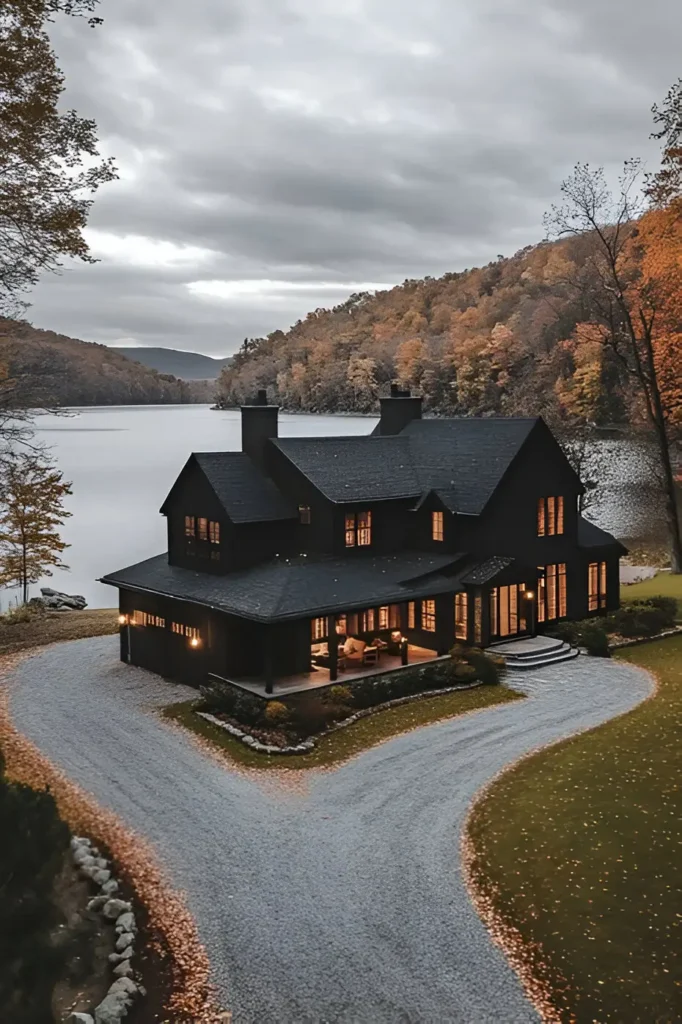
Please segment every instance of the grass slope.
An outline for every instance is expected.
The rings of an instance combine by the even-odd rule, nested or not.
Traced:
[[[0,618],[0,655],[11,654],[59,641],[65,641],[104,635],[118,632],[118,611],[114,609],[88,609],[79,611],[56,611],[32,616],[28,621],[11,622],[4,618]]]
[[[267,755],[252,750],[224,731],[196,715],[193,710],[198,702],[186,702],[170,706],[163,711],[165,717],[191,730],[231,760],[247,767],[285,770],[327,767],[344,761],[392,737],[418,727],[505,702],[523,699],[522,695],[504,686],[482,686],[474,689],[418,700],[377,712],[349,726],[322,738],[311,752],[303,755]]]
[[[676,598],[678,603],[678,621],[682,621],[682,574],[665,573],[658,573],[655,577],[638,583],[620,587],[620,593],[621,601],[625,601],[662,595]]]
[[[656,673],[660,684],[655,696],[621,718],[525,760],[501,778],[473,812],[469,832],[475,848],[474,873],[504,921],[519,930],[526,943],[539,945],[538,974],[549,981],[562,1022],[647,1024],[682,1021],[682,960],[679,956],[682,918],[680,887],[682,796],[678,784],[682,763],[682,639],[674,638],[621,651],[618,657]]]

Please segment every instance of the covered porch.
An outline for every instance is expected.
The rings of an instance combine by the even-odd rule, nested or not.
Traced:
[[[309,671],[283,677],[275,678],[270,682],[263,678],[233,677],[222,680],[260,697],[267,698],[291,695],[332,686],[336,684],[352,683],[363,678],[373,677],[408,669],[416,665],[437,660],[442,657],[434,651],[408,643],[407,658],[405,663],[403,653],[397,655],[382,652],[376,662],[371,665],[364,665],[361,660],[354,663],[348,662],[337,668],[336,678],[332,678],[331,668],[312,664]],[[223,679],[214,674],[212,678]]]

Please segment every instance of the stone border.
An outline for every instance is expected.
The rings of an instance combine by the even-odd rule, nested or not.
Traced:
[[[359,711],[349,717],[330,726],[314,739],[309,739],[295,746],[281,747],[262,743],[258,739],[228,722],[224,722],[211,713],[200,711],[193,712],[213,725],[226,731],[232,736],[258,753],[289,755],[303,754],[312,751],[319,740],[334,732],[349,726],[366,717],[392,707],[409,703],[424,698],[473,689],[485,684],[479,681],[468,684],[436,690],[426,691],[385,702]]]
[[[96,884],[101,892],[87,903],[87,910],[100,912],[106,920],[114,925],[117,935],[115,946],[116,952],[109,955],[115,977],[105,997],[93,1010],[93,1014],[76,1012],[67,1017],[66,1024],[116,1024],[124,1018],[136,997],[147,995],[144,987],[133,979],[132,961],[135,938],[138,930],[131,904],[117,897],[119,883],[112,875],[112,864],[101,856],[99,849],[86,837],[73,836],[70,843],[73,862],[82,876]]]
[[[651,636],[634,638],[616,642],[609,645],[609,651],[614,650],[631,647],[665,638],[682,634],[682,625],[672,629],[664,631],[658,634]]]

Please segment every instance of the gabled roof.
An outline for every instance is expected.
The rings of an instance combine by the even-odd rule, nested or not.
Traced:
[[[466,585],[484,585],[494,578],[501,572],[508,567],[515,561],[513,558],[504,556],[493,556],[488,559],[470,568],[461,578],[461,582]]]
[[[419,498],[434,490],[445,507],[454,512],[477,514],[481,512],[539,419],[489,418],[414,420],[398,435],[383,436],[373,434],[362,436],[304,439],[298,438],[275,439],[271,442],[330,500],[337,503],[402,498]]]
[[[457,590],[457,575],[443,575],[460,556],[405,552],[398,555],[371,556],[365,555],[348,558],[308,558],[278,559],[224,576],[213,575],[169,565],[166,553],[102,577],[102,583],[164,595],[199,604],[242,617],[264,622],[280,621],[394,603]]]
[[[194,461],[200,468],[231,521],[237,523],[266,522],[297,518],[297,510],[281,493],[276,486],[256,465],[247,454],[236,452],[215,452],[211,453],[193,453],[188,464]],[[165,511],[169,496],[160,510]]]
[[[329,500],[336,503],[417,497],[423,491],[413,465],[409,440],[401,435],[379,437],[370,435],[356,436],[308,438],[274,438],[272,442]]]
[[[627,554],[627,548],[611,534],[595,525],[581,516],[578,516],[578,546],[585,549],[596,548],[614,547],[618,549],[621,554]]]

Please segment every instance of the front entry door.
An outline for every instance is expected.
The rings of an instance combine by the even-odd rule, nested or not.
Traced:
[[[491,589],[490,597],[490,624],[492,637],[499,638],[511,637],[530,634],[533,630],[532,615],[532,601],[527,598],[525,584],[515,584]]]

